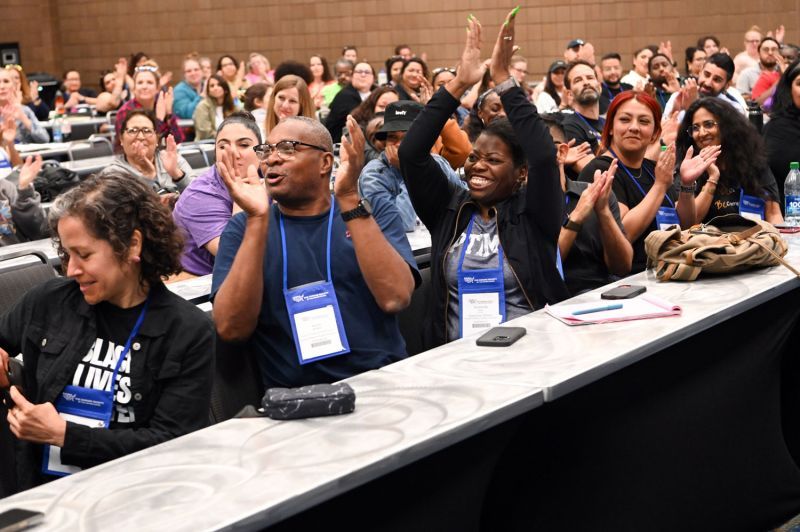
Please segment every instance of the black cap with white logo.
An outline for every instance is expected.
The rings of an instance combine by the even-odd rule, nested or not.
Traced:
[[[390,103],[385,110],[383,126],[375,133],[375,137],[380,140],[385,140],[389,132],[403,131],[404,132],[408,130],[416,117],[424,108],[420,103],[409,100],[402,100]]]

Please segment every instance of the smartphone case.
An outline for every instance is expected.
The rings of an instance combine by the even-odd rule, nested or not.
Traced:
[[[355,410],[355,391],[346,383],[338,383],[336,384],[318,384],[294,388],[271,388],[267,390],[262,400],[262,405],[265,415],[273,419],[280,420],[347,414]]]
[[[479,346],[500,347],[510,346],[526,334],[526,329],[521,327],[494,327],[489,330],[478,338],[475,343]]]

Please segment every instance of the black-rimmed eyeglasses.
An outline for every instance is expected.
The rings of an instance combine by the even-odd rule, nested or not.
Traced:
[[[293,158],[297,151],[297,146],[304,146],[324,152],[330,151],[323,147],[294,140],[284,140],[274,144],[270,144],[266,143],[254,146],[253,149],[260,160],[265,161],[275,150],[280,158],[285,160]]]

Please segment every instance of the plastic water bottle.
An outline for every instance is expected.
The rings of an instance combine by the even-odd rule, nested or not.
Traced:
[[[800,226],[800,162],[791,162],[789,172],[784,183],[785,209],[785,223],[792,226]]]
[[[53,121],[52,130],[53,142],[58,143],[63,142],[62,125],[62,120],[60,116],[56,116]]]
[[[69,118],[63,118],[61,125],[61,132],[64,142],[68,142],[71,134],[71,124]]]

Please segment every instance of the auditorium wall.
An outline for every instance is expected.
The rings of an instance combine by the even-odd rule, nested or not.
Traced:
[[[180,77],[180,62],[184,53],[195,50],[216,60],[223,51],[244,60],[250,51],[265,53],[275,67],[282,59],[294,58],[306,61],[311,53],[320,53],[335,60],[344,44],[352,44],[377,68],[392,53],[394,44],[407,43],[418,53],[426,51],[431,67],[454,65],[462,46],[467,14],[472,13],[485,23],[485,54],[488,58],[499,23],[513,4],[501,5],[494,1],[430,0],[381,1],[377,0],[315,1],[236,0],[228,3],[209,0],[4,0],[5,8],[0,19],[0,42],[20,42],[22,62],[28,72],[44,70],[59,74],[66,67],[82,71],[85,84],[95,84],[100,70],[111,67],[117,57],[141,50],[158,60],[164,70],[172,70]],[[743,48],[743,33],[754,23],[766,30],[785,23],[787,30],[786,42],[800,44],[800,0],[673,0],[653,1],[546,0],[524,4],[517,25],[517,40],[529,62],[531,76],[540,77],[552,60],[561,56],[568,39],[579,38],[593,42],[598,56],[609,51],[619,51],[628,65],[635,47],[670,39],[678,62],[686,46],[692,45],[700,34],[715,33],[734,54]]]

